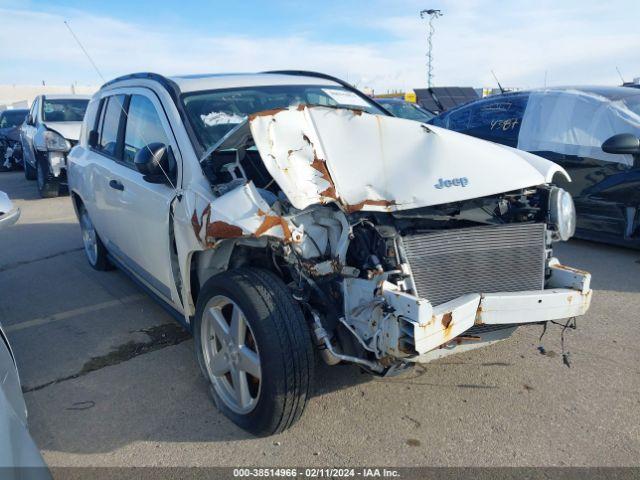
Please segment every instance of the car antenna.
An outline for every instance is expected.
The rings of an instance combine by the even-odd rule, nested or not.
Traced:
[[[501,92],[502,95],[503,93],[504,95],[505,91],[499,81],[493,70],[491,70],[491,72],[493,76],[496,81],[499,88]]]
[[[618,67],[617,66],[615,67],[618,74],[619,75],[622,82],[624,84],[626,83],[623,76],[620,71]]]
[[[67,28],[74,39],[78,45],[90,62],[100,78],[106,83],[106,80],[102,73],[93,60],[78,38],[75,34],[66,20],[64,20],[64,23]]]
[[[104,83],[106,83],[106,80],[100,70],[79,39],[71,28],[68,22],[65,19],[63,22],[76,42],[87,58],[97,73]],[[164,174],[172,188],[177,191],[176,187],[173,183],[170,177],[164,170],[161,165],[159,165],[162,172]],[[127,119],[128,119],[128,112],[123,108],[125,107],[120,103],[120,108]],[[141,133],[141,138],[148,149],[149,145],[144,139]]]

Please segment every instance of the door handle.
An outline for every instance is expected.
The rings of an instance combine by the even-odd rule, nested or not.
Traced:
[[[109,185],[112,188],[117,190],[122,191],[124,190],[124,186],[120,181],[116,180],[110,180]]]

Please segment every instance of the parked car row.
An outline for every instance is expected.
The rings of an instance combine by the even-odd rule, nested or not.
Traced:
[[[313,387],[316,353],[328,364],[351,363],[374,375],[388,376],[447,355],[485,346],[506,338],[519,327],[583,315],[590,308],[590,274],[562,265],[553,255],[554,243],[571,238],[577,221],[571,195],[555,183],[569,176],[564,168],[545,158],[416,121],[395,117],[379,103],[334,77],[310,72],[285,71],[265,73],[168,77],[148,73],[123,76],[105,84],[88,102],[77,146],[51,132],[60,124],[49,117],[44,96],[33,108],[22,139],[33,169],[41,165],[63,169],[66,160],[69,192],[80,223],[86,260],[98,271],[117,266],[142,286],[194,334],[197,361],[219,409],[239,426],[257,435],[269,435],[287,429],[301,416]]]
[[[640,248],[640,90],[624,87],[568,87],[515,92],[487,97],[447,111],[431,120],[432,124],[539,155],[565,167],[572,180],[558,178],[556,184],[571,193],[576,204],[577,216],[577,237]]]
[[[0,171],[5,171],[14,169],[22,163],[22,150],[20,138],[20,129],[29,110],[23,109],[13,109],[0,112]]]

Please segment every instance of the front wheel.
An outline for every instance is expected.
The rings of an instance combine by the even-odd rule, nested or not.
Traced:
[[[312,340],[303,313],[280,278],[268,271],[250,268],[243,268],[214,276],[206,282],[199,294],[193,330],[197,357],[202,372],[211,383],[212,394],[219,409],[237,425],[255,435],[264,436],[281,432],[293,425],[301,416],[309,396],[313,380],[314,360]]]
[[[50,171],[48,161],[45,159],[37,159],[36,163],[37,177],[37,185],[41,198],[53,198],[58,196],[60,187],[59,181]]]

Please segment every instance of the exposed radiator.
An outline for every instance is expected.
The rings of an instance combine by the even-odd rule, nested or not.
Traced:
[[[540,223],[534,224],[515,224],[509,224],[474,227],[414,234],[403,237],[403,243],[413,274],[419,296],[428,300],[434,305],[438,305],[468,293],[487,293],[538,290],[544,288],[545,250],[545,225]]]

